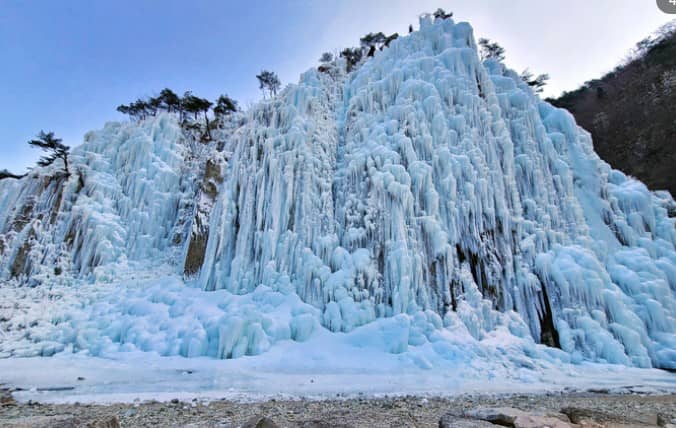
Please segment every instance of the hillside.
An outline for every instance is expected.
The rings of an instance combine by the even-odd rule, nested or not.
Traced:
[[[577,90],[569,92],[550,102],[571,112],[580,126],[591,132],[596,152],[614,167],[640,179],[652,190],[667,190],[676,195],[676,117],[673,110],[676,105],[676,30],[672,30],[659,42],[640,53],[634,60],[597,80],[593,80]]]
[[[504,389],[523,383],[538,386],[575,381],[575,373],[600,373],[614,383],[613,365],[676,369],[676,220],[668,215],[675,202],[666,192],[650,192],[644,184],[611,167],[594,152],[592,140],[568,112],[540,100],[518,74],[493,59],[480,61],[471,25],[423,15],[418,29],[363,58],[349,70],[343,57],[303,73],[299,80],[212,130],[210,139],[197,138],[172,111],[92,130],[70,154],[70,176],[60,173],[58,161],[22,178],[0,180],[0,357],[10,358],[6,371],[21,357],[43,357],[31,367],[80,366],[118,393],[121,379],[172,384],[179,374],[194,387],[261,391],[263,384],[309,394],[367,391],[445,391],[462,385]],[[137,368],[124,376],[115,368],[126,361]],[[351,381],[331,373],[353,374]],[[662,371],[645,371],[660,380]]]

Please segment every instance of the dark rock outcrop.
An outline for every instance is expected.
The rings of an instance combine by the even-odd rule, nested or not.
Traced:
[[[220,162],[209,159],[206,163],[204,176],[201,184],[199,201],[196,209],[194,221],[187,252],[185,257],[184,274],[189,277],[197,274],[200,270],[204,261],[206,249],[208,241],[209,230],[207,221],[211,209],[218,193],[218,185],[223,181]]]

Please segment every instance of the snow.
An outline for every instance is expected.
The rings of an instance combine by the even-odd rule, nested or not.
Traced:
[[[198,142],[181,128],[175,115],[164,114],[135,123],[109,123],[72,151],[72,177],[54,176],[54,167],[36,170],[22,180],[0,180],[0,335],[0,365],[49,364],[121,364],[133,379],[130,361],[147,357],[161,367],[204,367],[210,370],[269,370],[262,384],[279,384],[300,393],[340,391],[332,382],[324,389],[292,387],[296,370],[335,379],[330,373],[411,370],[411,378],[389,385],[384,374],[372,384],[355,380],[353,388],[392,393],[394,386],[420,391],[410,379],[430,380],[429,391],[458,390],[496,378],[537,389],[551,373],[581,370],[595,381],[617,369],[607,364],[676,369],[676,234],[673,199],[667,192],[650,192],[641,182],[612,169],[594,153],[590,135],[576,125],[571,114],[541,101],[515,73],[493,60],[480,62],[469,24],[423,17],[419,31],[397,39],[346,75],[338,59],[328,74],[311,69],[277,96],[253,106],[213,133],[215,142]],[[201,269],[182,277],[190,242],[202,233],[207,240]],[[456,380],[460,371],[472,381],[434,381],[428,370]],[[242,389],[263,394],[263,387],[242,379]],[[206,176],[207,162],[220,166],[220,177]],[[657,380],[661,371],[631,372]],[[558,340],[560,350],[543,345]]]
[[[46,402],[107,402],[180,398],[253,400],[286,397],[317,398],[413,394],[418,395],[451,395],[473,393],[549,392],[606,388],[620,392],[631,390],[672,393],[676,391],[676,376],[663,371],[584,362],[566,352],[534,343],[521,318],[514,311],[503,315],[501,327],[486,326],[470,305],[484,302],[477,290],[474,302],[463,302],[457,312],[448,312],[443,320],[433,310],[378,319],[345,333],[320,327],[318,309],[300,300],[294,292],[286,294],[261,286],[251,293],[236,295],[226,290],[208,291],[188,286],[165,265],[165,277],[130,280],[109,284],[55,285],[49,288],[0,287],[0,299],[14,309],[3,329],[0,352],[28,358],[0,358],[0,378],[4,384],[23,390],[14,394],[19,399]],[[342,309],[333,301],[336,310],[339,317]],[[491,313],[490,305],[484,305],[483,310]]]
[[[383,353],[373,348],[355,347],[327,332],[307,343],[282,343],[263,355],[223,361],[206,358],[161,357],[148,352],[128,352],[105,358],[66,354],[47,357],[0,359],[0,372],[6,385],[23,389],[12,394],[17,400],[25,402],[29,400],[48,403],[98,403],[135,402],[148,400],[169,401],[175,398],[187,401],[197,399],[206,402],[217,399],[248,401],[307,398],[313,399],[415,395],[420,396],[453,396],[463,394],[490,394],[566,392],[607,389],[611,392],[672,393],[676,390],[676,375],[653,369],[642,369],[588,363],[555,365],[539,363],[531,367],[526,362],[517,367],[511,365],[507,368],[477,359],[470,361],[450,357],[442,362],[426,361],[423,353],[410,356]]]

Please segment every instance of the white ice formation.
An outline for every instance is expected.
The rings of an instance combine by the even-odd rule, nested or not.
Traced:
[[[577,127],[571,114],[541,101],[515,73],[494,60],[480,62],[470,25],[422,17],[420,30],[398,39],[348,74],[340,60],[323,72],[312,69],[274,98],[260,103],[216,133],[214,144],[197,142],[182,131],[175,116],[166,114],[137,123],[108,123],[103,130],[89,133],[72,154],[73,174],[67,180],[42,169],[20,180],[0,180],[0,273],[6,287],[24,286],[74,288],[84,296],[88,287],[97,288],[87,303],[69,305],[32,334],[10,336],[0,345],[0,356],[47,354],[63,350],[142,349],[169,355],[230,357],[259,354],[282,339],[304,340],[323,327],[334,332],[350,332],[369,323],[383,328],[360,328],[356,341],[380,334],[389,353],[465,335],[479,342],[499,331],[525,342],[560,347],[559,358],[600,361],[645,367],[676,368],[676,241],[674,201],[667,192],[650,192],[643,184],[612,168],[595,154],[589,133]],[[151,284],[141,281],[168,267],[174,271]]]

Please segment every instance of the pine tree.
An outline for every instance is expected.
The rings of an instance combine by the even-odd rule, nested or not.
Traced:
[[[169,112],[178,111],[180,107],[180,98],[178,95],[168,88],[164,88],[160,93],[159,98],[161,102],[161,106]]]
[[[478,42],[481,48],[481,60],[494,59],[500,62],[504,61],[505,57],[505,49],[496,42],[491,42],[490,39],[484,38],[480,38]]]
[[[434,18],[437,19],[447,19],[452,17],[454,12],[446,13],[444,9],[440,8],[438,8],[433,14]]]
[[[237,111],[237,102],[226,95],[220,95],[213,109],[214,114],[216,118],[221,118],[227,115]]]
[[[40,131],[36,139],[28,141],[28,144],[33,147],[39,148],[48,153],[38,160],[37,165],[45,167],[50,165],[57,159],[61,159],[64,163],[64,171],[67,176],[70,176],[69,167],[68,156],[70,148],[62,143],[62,140],[54,136],[54,132],[45,133],[44,131]]]
[[[374,50],[374,48],[378,48],[382,49],[383,46],[386,40],[386,36],[381,32],[376,33],[369,33],[360,39],[361,46],[365,49]]]
[[[130,114],[131,112],[131,107],[132,106],[123,104],[121,105],[120,105],[115,109],[119,112],[123,114]]]
[[[25,176],[25,174],[20,175],[16,174],[13,173],[6,169],[2,169],[1,171],[0,169],[0,180],[6,179],[9,178],[19,179]]]
[[[384,40],[384,46],[389,47],[390,43],[395,40],[399,37],[399,34],[397,33],[393,33]]]
[[[197,112],[196,107],[194,103],[194,98],[191,91],[186,91],[180,101],[181,108],[183,112],[189,113],[193,113],[196,120]]]
[[[329,52],[324,52],[321,56],[319,60],[319,62],[324,63],[329,63],[333,61],[333,54]]]
[[[211,141],[210,125],[208,113],[213,104],[213,103],[206,99],[202,98],[196,97],[196,101],[195,99],[197,109],[202,112],[204,116],[205,126],[205,134],[203,134],[203,138],[207,137]]]
[[[162,102],[161,98],[157,97],[151,97],[147,102],[148,109],[149,113],[154,117],[157,113],[162,107]]]
[[[135,102],[131,104],[131,112],[132,116],[136,116],[139,119],[145,119],[148,114],[148,109],[149,107],[147,102],[139,98]]]
[[[210,100],[204,98],[196,97],[196,105],[198,112],[202,112],[204,116],[205,122],[208,129],[209,124],[208,113],[208,112],[211,108],[213,104],[213,103],[209,101]]]
[[[133,119],[139,120],[144,119],[150,115],[155,116],[158,111],[179,112],[182,121],[183,115],[183,111],[181,102],[181,98],[168,88],[164,88],[157,97],[151,97],[146,100],[139,98],[134,102],[127,105],[123,104],[118,106],[116,109],[120,113],[129,115]]]
[[[187,121],[182,122],[182,126],[194,129],[200,129],[201,125],[197,122],[199,114],[203,112],[205,124],[205,132],[202,137],[204,139],[211,139],[210,130],[210,125],[208,113],[209,110],[213,104],[209,100],[202,98],[193,95],[191,91],[186,91],[180,101],[181,111],[184,112],[193,114],[193,118],[195,122],[190,123]]]
[[[354,67],[362,58],[362,50],[358,48],[345,48],[340,54],[341,57],[345,58],[346,62],[347,72],[351,72]]]
[[[526,69],[521,73],[520,78],[530,86],[533,88],[534,92],[538,93],[542,93],[544,87],[549,79],[549,75],[545,73],[546,74],[541,74],[536,77],[532,74],[529,69]]]
[[[259,87],[263,92],[265,97],[265,90],[267,89],[271,97],[276,95],[278,91],[281,86],[281,82],[276,73],[271,71],[266,70],[262,70],[260,74],[256,75],[256,77],[259,81]]]

